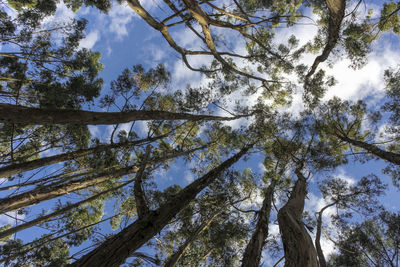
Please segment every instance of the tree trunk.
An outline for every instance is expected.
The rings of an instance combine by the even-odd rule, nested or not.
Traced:
[[[65,213],[84,204],[92,201],[100,197],[101,196],[119,189],[125,186],[134,181],[135,180],[130,180],[118,186],[105,191],[103,191],[93,196],[76,203],[67,206],[47,215],[41,216],[31,221],[18,225],[14,227],[1,232],[0,233],[0,239],[11,235],[18,232],[39,224],[49,221],[49,220]]]
[[[288,202],[278,211],[278,221],[284,249],[285,261],[285,267],[296,267],[300,266],[309,267],[318,267],[317,254],[310,236],[304,226],[303,222],[301,221],[303,213],[305,199],[307,192],[307,184],[306,179],[298,168],[295,172],[298,178],[294,188],[290,195]]]
[[[338,138],[348,143],[363,149],[376,156],[387,161],[400,166],[400,155],[392,152],[385,151],[374,145],[369,144],[364,142],[352,139],[346,136],[338,135],[340,134],[335,134]]]
[[[96,266],[96,267],[105,266],[109,267],[114,266],[119,266],[124,263],[126,259],[134,252],[160,231],[184,208],[206,187],[211,183],[224,171],[240,159],[253,146],[250,145],[245,147],[238,153],[225,161],[217,167],[210,171],[202,177],[193,182],[164,204],[160,206],[157,210],[151,211],[142,218],[137,220],[119,233],[104,242],[98,247],[70,265],[71,266],[89,267]]]
[[[151,148],[148,144],[143,160],[135,178],[134,189],[134,194],[136,206],[136,209],[138,216],[139,219],[145,216],[149,211],[149,206],[148,208],[147,202],[144,191],[142,186],[143,178],[149,156],[151,151]]]
[[[315,244],[319,262],[319,266],[322,267],[326,267],[327,265],[323,252],[320,241],[321,237],[322,225],[322,215],[325,210],[330,207],[336,204],[337,203],[332,203],[324,207],[318,212],[317,225],[316,235],[315,240]]]
[[[172,267],[176,265],[180,259],[184,254],[186,250],[198,237],[212,222],[215,218],[221,214],[221,212],[216,212],[211,218],[206,221],[200,226],[198,227],[194,233],[192,233],[190,237],[186,240],[184,244],[181,245],[175,253],[174,253],[169,257],[164,265],[164,267]]]
[[[22,208],[64,195],[66,194],[92,186],[108,180],[135,172],[139,169],[136,165],[133,165],[128,167],[104,172],[100,174],[91,175],[87,177],[65,183],[60,183],[58,182],[44,186],[40,186],[27,192],[7,198],[0,199],[0,214]],[[189,154],[205,147],[203,146],[198,148],[186,151],[175,153],[171,155],[149,161],[148,165],[168,160],[169,159]]]
[[[4,177],[8,177],[13,175],[35,169],[45,166],[61,162],[75,159],[80,157],[99,152],[109,149],[118,148],[126,146],[132,146],[141,144],[147,142],[152,142],[159,139],[166,137],[168,135],[163,135],[161,136],[152,138],[148,138],[135,141],[103,145],[99,145],[95,147],[85,149],[81,149],[71,152],[64,153],[35,160],[14,164],[4,167],[0,168],[0,178]]]
[[[262,207],[258,214],[258,221],[254,232],[247,246],[243,255],[242,263],[241,267],[258,267],[260,263],[261,255],[264,244],[266,239],[268,235],[268,229],[270,213],[272,205],[273,195],[276,183],[276,179],[272,179],[271,183],[266,190],[264,199]]]
[[[251,115],[242,115],[231,117],[226,117],[206,115],[197,115],[185,113],[175,113],[166,111],[154,110],[135,110],[123,112],[98,112],[78,110],[58,109],[48,109],[36,108],[0,103],[0,123],[17,123],[29,125],[63,124],[94,125],[106,125],[124,123],[133,121],[154,120],[178,120],[201,121],[207,120],[214,121],[225,121],[234,120],[242,117],[246,117]]]
[[[309,85],[309,81],[311,77],[315,72],[319,64],[325,61],[329,56],[331,52],[336,45],[336,44],[339,39],[340,27],[345,14],[346,0],[326,0],[326,3],[329,10],[328,27],[328,33],[327,42],[322,53],[315,59],[312,66],[307,74],[305,78],[305,85],[307,86]]]

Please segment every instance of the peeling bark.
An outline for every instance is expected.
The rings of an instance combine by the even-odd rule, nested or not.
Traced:
[[[296,267],[300,266],[309,267],[318,267],[317,254],[313,244],[312,240],[304,226],[303,222],[301,221],[303,213],[305,199],[307,192],[307,183],[306,179],[299,169],[295,169],[295,173],[299,179],[296,182],[293,190],[290,195],[288,202],[278,211],[278,221],[284,249],[285,261],[285,267]]]
[[[123,112],[98,112],[78,110],[60,109],[48,109],[36,108],[0,103],[0,123],[16,123],[28,125],[64,124],[93,125],[107,125],[131,122],[132,121],[155,120],[178,120],[201,121],[207,120],[214,121],[226,121],[238,119],[244,117],[251,116],[249,115],[242,115],[231,117],[226,117],[207,115],[197,115],[185,113],[175,113],[166,111],[154,110],[135,110]]]
[[[271,183],[266,190],[264,199],[262,207],[258,214],[258,221],[254,232],[249,242],[246,247],[245,251],[243,255],[242,263],[241,267],[258,267],[260,263],[261,255],[262,251],[265,241],[268,236],[269,219],[272,206],[273,195],[276,183],[276,179],[273,179]]]
[[[98,247],[70,265],[71,266],[90,267],[94,266],[98,267],[105,266],[121,266],[129,256],[165,227],[168,223],[172,219],[195,198],[197,194],[214,181],[220,174],[231,166],[241,158],[253,145],[248,145],[235,155],[225,161],[217,167],[210,171],[202,177],[193,182],[187,186],[174,197],[161,206],[156,210],[151,211],[142,218],[136,221],[119,233],[110,238],[104,242]]]
[[[49,165],[54,164],[65,161],[71,160],[91,154],[103,151],[108,149],[121,148],[119,147],[139,145],[146,142],[152,142],[158,140],[167,136],[168,135],[163,135],[156,137],[152,138],[148,138],[130,142],[118,143],[103,145],[99,145],[95,147],[85,149],[81,149],[71,152],[64,153],[52,156],[42,158],[35,160],[14,164],[4,167],[0,168],[0,177],[8,177],[13,175],[42,167]]]

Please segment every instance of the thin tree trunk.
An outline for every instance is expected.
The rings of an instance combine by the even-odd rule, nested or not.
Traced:
[[[335,134],[338,138],[348,143],[363,149],[376,156],[387,161],[400,166],[400,155],[392,152],[386,151],[374,145],[369,144],[364,142],[349,138],[350,137],[339,135],[340,134]]]
[[[178,250],[169,257],[164,265],[164,267],[171,267],[175,266],[184,254],[186,250],[198,237],[203,231],[209,227],[213,220],[221,214],[221,211],[216,213],[210,218],[197,228],[195,232],[191,234],[191,235],[178,249]]]
[[[94,266],[98,267],[105,266],[119,266],[124,263],[127,258],[150,239],[162,230],[171,220],[195,198],[198,193],[199,193],[216,179],[223,172],[239,160],[253,145],[248,145],[235,155],[225,161],[217,167],[210,171],[202,177],[193,182],[164,204],[157,209],[149,212],[145,217],[137,220],[119,233],[104,242],[98,247],[70,265],[71,266],[90,267]]]
[[[318,212],[317,223],[317,227],[315,240],[315,244],[319,262],[320,267],[326,267],[327,265],[323,252],[320,241],[321,237],[322,223],[322,215],[325,210],[330,207],[336,204],[336,202],[334,202],[324,207]]]
[[[132,179],[118,186],[105,191],[103,191],[93,196],[81,201],[67,206],[47,215],[41,216],[33,220],[16,226],[12,228],[6,230],[2,232],[0,232],[0,239],[11,235],[18,232],[39,224],[49,221],[49,220],[65,213],[84,204],[92,201],[108,193],[112,192],[121,188],[125,186],[134,181],[134,179]]]
[[[29,125],[63,124],[94,125],[104,125],[124,123],[133,121],[154,120],[178,120],[201,121],[207,120],[214,121],[225,121],[234,120],[243,117],[251,116],[249,115],[242,115],[231,117],[226,117],[206,115],[197,115],[185,113],[175,113],[166,111],[154,110],[135,110],[123,112],[98,112],[78,110],[58,109],[52,109],[34,108],[22,106],[0,103],[0,123],[17,123]]]
[[[302,219],[305,199],[307,192],[307,183],[306,179],[298,168],[295,172],[298,178],[294,188],[290,195],[288,202],[278,211],[278,222],[281,234],[282,241],[284,249],[285,261],[285,267],[296,267],[300,266],[309,267],[318,267],[317,254],[310,236],[304,226]]]
[[[59,183],[59,182],[39,187],[24,193],[7,198],[0,199],[0,214],[11,211],[42,202],[43,201],[55,198],[60,196],[98,184],[110,179],[111,179],[139,171],[137,165],[134,165],[116,170],[107,171],[100,174],[92,175],[81,179],[75,180],[65,183]],[[153,164],[184,155],[186,155],[206,147],[204,146],[190,150],[181,152],[180,152],[150,161],[148,164]]]
[[[134,185],[134,194],[136,206],[136,209],[138,216],[139,219],[143,217],[149,212],[149,208],[147,204],[147,202],[144,191],[142,187],[143,178],[149,156],[151,151],[151,147],[147,146],[145,154],[143,160],[139,169],[136,175],[136,177]]]
[[[346,0],[326,0],[326,3],[329,10],[328,27],[328,33],[327,42],[322,53],[314,60],[313,64],[310,69],[305,78],[305,85],[308,86],[311,77],[315,72],[319,64],[325,61],[329,56],[331,52],[334,48],[339,39],[340,27],[345,14]]]
[[[276,183],[276,179],[272,179],[271,183],[266,190],[264,199],[262,207],[258,214],[258,221],[254,232],[247,246],[243,255],[242,262],[242,267],[258,267],[260,263],[261,255],[264,244],[266,239],[268,235],[268,229],[270,213],[272,205],[273,195]]]
[[[8,177],[13,175],[42,167],[53,164],[74,159],[91,154],[103,151],[109,149],[118,148],[126,146],[132,146],[141,144],[147,142],[152,142],[165,137],[168,135],[163,135],[156,137],[152,138],[148,138],[130,142],[125,142],[103,145],[99,145],[95,147],[85,149],[81,149],[71,152],[64,153],[35,160],[14,164],[4,167],[0,168],[0,177]]]

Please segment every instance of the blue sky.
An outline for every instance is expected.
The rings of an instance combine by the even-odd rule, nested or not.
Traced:
[[[208,81],[203,75],[191,71],[185,67],[178,54],[167,43],[162,37],[160,33],[152,29],[125,4],[121,5],[115,4],[109,14],[103,14],[94,9],[84,7],[75,14],[60,3],[56,16],[48,19],[47,23],[79,17],[85,17],[89,22],[86,32],[87,36],[81,43],[81,47],[92,49],[101,52],[102,56],[101,61],[105,66],[100,76],[105,80],[104,92],[106,92],[109,84],[115,78],[125,69],[137,64],[141,64],[146,68],[154,67],[161,62],[172,75],[170,90],[184,89],[187,83],[194,85],[205,85]],[[327,91],[325,99],[329,99],[335,96],[350,100],[366,99],[370,106],[378,105],[384,96],[383,71],[389,67],[396,67],[400,56],[400,46],[397,38],[390,34],[385,34],[378,42],[374,43],[372,52],[368,57],[368,63],[360,70],[353,70],[348,67],[350,61],[340,56],[340,52],[336,55],[332,55],[328,61],[320,66],[337,79],[338,83]],[[320,174],[313,176],[313,181],[318,181],[322,176],[329,175],[340,176],[350,181],[358,179],[371,173],[375,173],[381,176],[383,181],[391,185],[390,177],[385,177],[380,171],[385,164],[379,161],[371,161],[363,165],[352,163],[341,167],[333,174]],[[166,172],[160,171],[159,175],[160,179],[156,181],[160,188],[164,188],[175,183],[185,186],[196,177],[188,171],[188,167],[179,161]],[[285,41],[293,34],[300,40],[300,45],[310,41],[316,33],[317,27],[310,25],[301,25],[290,28],[279,30],[276,35],[276,40]],[[173,35],[185,48],[201,47],[201,43],[188,31],[182,28],[173,31]],[[306,207],[312,213],[321,208],[324,203],[320,198],[320,194],[316,189],[316,184],[311,184]],[[382,198],[382,202],[389,210],[398,209],[395,203],[400,201],[398,190],[390,186],[386,196]],[[226,107],[232,110],[234,100],[238,100],[244,105],[254,104],[258,96],[244,97],[237,92],[230,96]],[[262,155],[256,155],[247,162],[241,162],[237,167],[242,168],[250,167],[255,172],[262,173],[261,163],[263,159]],[[91,133],[102,140],[108,140],[112,130],[112,126],[90,126]],[[159,0],[142,1],[140,2],[156,16],[165,17],[164,11],[160,7]],[[300,90],[294,95],[292,105],[284,110],[290,110],[295,114],[303,109]],[[17,237],[28,241],[39,233],[42,229],[36,227],[19,233]],[[229,38],[228,45],[238,52],[244,52],[243,41],[233,38]],[[210,62],[210,57],[197,57],[190,59],[193,64],[198,66]],[[52,207],[55,201],[49,201],[32,208],[32,214],[44,208]],[[329,241],[323,239],[323,246],[325,255],[334,250],[333,244]],[[316,56],[311,54],[306,54],[301,61],[310,65]],[[146,123],[136,123],[137,133],[146,133]],[[250,122],[246,120],[240,120],[227,123],[233,128]],[[0,219],[0,224],[13,222],[3,215]],[[373,1],[368,3],[368,7],[375,8],[381,1]],[[324,220],[329,228],[329,215],[332,211],[327,211]],[[265,257],[264,266],[271,266],[272,262]],[[221,110],[217,110],[217,115],[229,115]],[[278,229],[275,224],[272,228],[272,233],[277,233]],[[260,196],[254,196],[259,204],[262,200]],[[309,12],[309,16],[315,19],[315,15]],[[332,68],[327,67],[329,63],[334,63]],[[131,127],[127,124],[120,128]],[[239,66],[245,63],[238,61]],[[105,227],[106,231],[110,231],[109,227]],[[364,13],[364,7],[359,10]],[[384,127],[380,129],[384,134]],[[289,80],[294,78],[289,76]]]

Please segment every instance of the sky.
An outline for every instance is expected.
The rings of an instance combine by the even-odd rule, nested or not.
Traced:
[[[162,63],[171,74],[171,90],[184,89],[188,83],[195,86],[208,84],[207,78],[197,72],[193,72],[185,66],[177,52],[172,49],[162,37],[160,33],[151,28],[131,9],[125,4],[119,5],[115,3],[109,14],[104,14],[92,8],[84,7],[74,14],[63,4],[58,4],[58,10],[54,17],[48,18],[46,23],[50,24],[56,22],[67,21],[73,18],[84,17],[89,21],[86,31],[86,37],[80,42],[80,47],[102,52],[101,62],[105,65],[100,75],[105,81],[105,93],[110,82],[114,79],[125,69],[137,64],[141,64],[146,68],[154,67]],[[337,83],[327,91],[324,100],[328,100],[335,96],[352,101],[364,99],[370,107],[380,104],[384,95],[384,86],[383,73],[388,67],[397,67],[400,56],[400,43],[392,34],[386,34],[378,41],[374,43],[366,65],[361,70],[354,70],[348,67],[350,62],[338,51],[330,57],[328,61],[319,66],[336,78]],[[324,177],[331,176],[341,177],[352,183],[360,178],[373,172],[380,174],[380,169],[385,165],[378,161],[372,161],[362,165],[355,163],[340,167],[333,173],[325,173],[312,176],[312,182],[306,203],[306,209],[312,213],[318,210],[326,204],[319,193],[315,184]],[[179,162],[166,171],[159,171],[158,176],[162,178],[158,184],[161,188],[177,183],[183,186],[188,184],[196,178],[188,169],[183,162]],[[295,26],[289,29],[280,29],[276,36],[276,40],[285,41],[293,34],[299,39],[301,45],[313,39],[317,31],[317,27],[311,24]],[[179,44],[187,48],[202,48],[202,43],[189,31],[182,27],[171,32]],[[396,210],[395,203],[400,201],[398,191],[391,186],[390,179],[382,174],[382,180],[389,184],[389,189],[382,199],[384,205],[391,210]],[[160,0],[141,0],[142,5],[155,16],[165,17],[165,10]],[[260,154],[255,156],[247,162],[240,162],[238,168],[251,167],[254,172],[262,173],[263,169],[262,162],[264,157]],[[109,126],[89,126],[91,134],[104,141],[109,139],[113,128]],[[244,104],[251,105],[256,102],[258,95],[246,97],[234,92],[227,104],[227,109],[233,109],[234,99]],[[224,32],[227,36],[228,44],[236,53],[245,54],[245,49],[243,40],[234,37],[228,32]],[[303,108],[301,93],[300,89],[293,97],[292,106],[284,108],[297,115]],[[194,66],[210,63],[210,57],[202,56],[197,56],[189,59]],[[326,255],[334,250],[334,244],[323,237],[322,245]],[[380,1],[368,1],[367,5],[358,10],[365,13],[368,8],[378,9]],[[329,216],[335,211],[331,208],[325,212],[324,220],[327,230],[331,227]],[[139,133],[144,134],[148,131],[145,122],[136,123],[135,127]],[[228,125],[236,128],[244,124],[249,124],[249,120],[228,121]],[[307,54],[300,60],[310,66],[316,55]],[[275,260],[264,254],[263,261],[263,266],[272,266]],[[56,201],[49,201],[34,208],[33,211],[52,206]],[[15,221],[4,215],[0,215],[0,224],[12,223]],[[18,234],[18,238],[28,239],[32,238],[32,233],[26,231]],[[276,223],[271,227],[271,234],[279,234],[279,229]],[[305,11],[307,15],[315,21],[317,17],[309,11]],[[216,110],[217,115],[229,115],[224,110]],[[130,129],[130,124],[119,125],[120,129]],[[257,203],[263,202],[260,194],[257,198]],[[237,60],[238,67],[246,63]],[[35,234],[42,229],[35,228]],[[230,3],[225,0],[217,2]],[[336,232],[332,232],[333,238]]]

